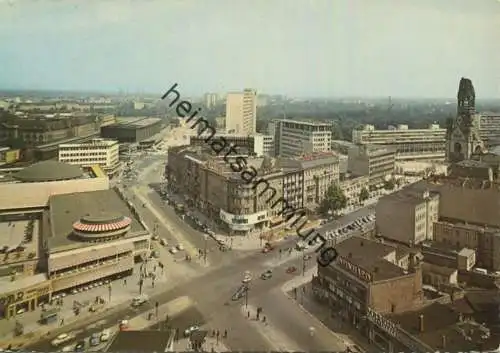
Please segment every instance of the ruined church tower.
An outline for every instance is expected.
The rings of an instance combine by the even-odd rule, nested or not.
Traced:
[[[457,114],[453,122],[451,131],[448,136],[447,145],[447,160],[451,163],[455,163],[464,160],[473,159],[475,156],[485,152],[484,144],[479,135],[479,118],[475,108],[475,91],[471,80],[466,78],[461,78],[457,98]]]

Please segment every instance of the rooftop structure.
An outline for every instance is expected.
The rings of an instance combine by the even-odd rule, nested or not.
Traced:
[[[83,170],[78,166],[55,161],[42,161],[44,162],[39,162],[23,169],[14,175],[14,178],[23,182],[41,182],[58,181],[76,179],[83,177]]]
[[[50,222],[51,230],[43,235],[51,252],[55,252],[92,245],[88,240],[99,241],[108,240],[128,231],[125,237],[133,236],[146,230],[138,218],[116,191],[112,189],[88,192],[82,192],[52,196],[49,201]],[[82,243],[82,238],[86,241]]]

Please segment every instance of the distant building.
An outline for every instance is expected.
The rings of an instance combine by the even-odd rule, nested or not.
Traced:
[[[369,178],[369,187],[379,187],[383,185],[385,181],[389,179],[393,176],[395,169],[395,158],[396,154],[394,149],[390,147],[367,145],[361,145],[350,148],[348,154],[348,172],[349,172],[355,175],[367,175]]]
[[[222,144],[232,144],[239,153],[251,155],[256,157],[269,156],[274,156],[274,147],[273,136],[258,134],[248,135],[226,134],[216,134],[210,141],[217,141],[218,139],[225,142]],[[207,150],[210,150],[210,143],[206,142],[207,135],[194,135],[189,137],[191,146],[199,146]]]
[[[290,120],[274,120],[276,155],[282,157],[295,157],[314,153],[331,151],[331,125],[326,123],[310,122]]]
[[[481,138],[488,147],[496,146],[500,145],[500,113],[481,113],[479,120],[479,130]]]
[[[162,120],[158,118],[141,117],[141,118],[130,119],[129,121],[123,121],[113,124],[101,127],[101,137],[109,139],[114,139],[126,143],[137,143],[149,139],[160,132],[162,128]]]
[[[401,190],[380,198],[376,206],[376,232],[386,238],[408,245],[414,245],[419,244],[427,240],[433,240],[433,224],[438,220],[439,212],[439,193],[426,191],[420,192],[407,187]]]
[[[20,160],[21,155],[21,151],[18,149],[12,149],[8,147],[0,147],[0,165],[9,164],[14,163]]]
[[[246,89],[242,92],[232,92],[227,94],[226,103],[226,121],[225,125],[227,133],[242,134],[252,134],[256,132],[256,108],[257,94],[255,90],[251,89]]]
[[[219,101],[219,97],[217,93],[206,93],[203,98],[205,107],[209,109],[217,105]]]
[[[100,138],[102,139],[94,139],[87,143],[73,144],[63,144],[59,145],[59,161],[71,164],[79,165],[84,167],[88,167],[94,165],[98,165],[110,176],[114,175],[117,171],[120,165],[119,158],[119,143],[115,140],[108,140]]]
[[[447,133],[445,128],[441,128],[436,124],[431,124],[428,129],[409,129],[407,125],[399,125],[395,128],[384,130],[378,130],[372,125],[364,125],[352,131],[352,141],[356,144],[364,144],[390,146],[394,148],[396,152],[396,158],[398,161],[415,160],[443,161],[445,157],[446,143],[446,135]]]

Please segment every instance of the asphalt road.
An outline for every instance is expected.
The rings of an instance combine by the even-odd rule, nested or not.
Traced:
[[[276,349],[267,340],[249,324],[248,320],[242,313],[243,299],[237,302],[231,301],[231,297],[241,284],[244,271],[251,271],[254,276],[248,298],[251,305],[263,307],[263,312],[272,324],[303,350],[329,351],[342,350],[339,341],[329,330],[319,325],[319,321],[304,312],[280,290],[281,285],[295,276],[300,276],[303,262],[301,258],[303,254],[297,253],[288,258],[278,259],[280,253],[276,250],[265,255],[258,251],[250,252],[244,257],[235,259],[231,252],[220,253],[220,256],[231,260],[231,266],[217,266],[199,270],[199,276],[183,284],[151,298],[149,307],[141,307],[142,311],[153,310],[153,303],[157,302],[161,305],[181,296],[188,295],[196,304],[196,308],[204,320],[195,319],[207,323],[221,330],[228,329],[230,333],[225,343],[233,350],[266,351]],[[53,350],[49,342],[60,332],[75,332],[77,336],[75,341],[89,336],[93,333],[116,324],[123,319],[138,315],[138,310],[128,307],[119,309],[115,312],[98,314],[79,323],[72,324],[58,332],[54,332],[44,340],[26,348],[38,351]],[[178,217],[173,210],[166,208],[165,216],[194,241],[199,235]],[[370,209],[362,209],[354,214],[342,217],[333,224],[328,224],[320,228],[325,231],[351,221],[358,217],[369,213]],[[181,314],[178,323],[180,329],[190,325],[193,318],[186,314]],[[144,208],[141,213],[150,228],[157,218]],[[274,260],[273,278],[265,281],[258,278],[260,274],[271,267]],[[278,245],[281,249],[291,247],[297,240],[294,236]],[[299,269],[295,275],[286,274],[286,268],[291,265]],[[158,194],[154,193],[147,196],[154,202],[162,202]],[[314,337],[310,336],[309,329],[312,325],[316,331]],[[315,261],[307,261],[307,268],[315,266]],[[160,234],[167,231],[159,223]]]

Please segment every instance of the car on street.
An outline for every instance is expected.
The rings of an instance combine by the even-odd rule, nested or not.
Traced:
[[[97,346],[101,343],[100,338],[100,334],[98,333],[93,333],[89,341],[90,342],[90,346],[93,347]]]
[[[130,304],[134,307],[138,307],[148,302],[149,298],[147,295],[141,295],[137,296],[132,299],[132,304]]]
[[[171,248],[170,248],[169,252],[172,254],[176,254],[178,252],[177,248],[173,247]]]
[[[81,340],[83,341],[80,341],[76,344],[74,348],[75,352],[81,352],[85,351],[85,341]]]
[[[269,270],[265,271],[265,272],[261,274],[261,279],[266,280],[272,278],[272,270]]]
[[[185,251],[183,250],[185,249],[183,245],[179,243],[177,246],[177,250],[181,251]]]
[[[165,238],[161,238],[160,240],[160,244],[163,246],[168,246],[168,243],[166,239]]]
[[[298,270],[297,269],[295,266],[291,266],[286,269],[286,273],[290,273],[288,274],[294,273]]]
[[[244,283],[248,283],[252,280],[252,276],[248,274],[246,274],[243,279],[242,282]]]
[[[67,333],[60,333],[56,338],[51,341],[51,345],[55,347],[70,341],[74,338],[74,336]]]
[[[100,339],[103,342],[105,342],[109,340],[111,336],[111,331],[108,329],[106,329],[101,332]]]
[[[198,331],[201,328],[197,325],[193,325],[189,327],[184,331],[184,336],[188,337],[189,336],[194,332]]]

